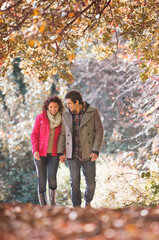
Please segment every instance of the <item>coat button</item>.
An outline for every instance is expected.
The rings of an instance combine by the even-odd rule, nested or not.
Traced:
[[[89,136],[89,133],[88,134]]]
[[[69,145],[69,143],[66,144]]]
[[[67,136],[69,137],[71,135],[68,134]]]
[[[89,144],[91,143],[90,141]]]

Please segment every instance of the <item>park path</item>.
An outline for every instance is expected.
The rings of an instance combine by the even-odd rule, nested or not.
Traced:
[[[2,203],[0,205],[0,240],[88,240],[159,240],[159,206],[153,207],[141,208],[129,207],[131,208],[114,209],[100,208],[96,209],[94,208],[75,208],[53,207],[49,206],[41,207],[38,205],[14,203],[10,204]]]

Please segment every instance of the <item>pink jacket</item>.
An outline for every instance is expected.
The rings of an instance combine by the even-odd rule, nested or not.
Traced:
[[[50,131],[49,121],[47,117],[46,111],[43,111],[41,114],[37,115],[33,129],[31,135],[31,139],[32,149],[33,155],[35,152],[39,152],[39,155],[42,156],[46,156],[47,154],[48,145],[49,141]],[[55,133],[53,147],[52,156],[57,156],[57,144],[59,135],[61,128],[61,123],[59,126],[55,128]]]

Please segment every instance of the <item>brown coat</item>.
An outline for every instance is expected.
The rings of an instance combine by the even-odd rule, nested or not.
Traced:
[[[92,151],[98,152],[100,151],[103,139],[103,128],[100,116],[98,111],[97,108],[96,108],[89,106],[86,110],[82,118],[80,126],[80,138],[82,153],[82,159],[89,159],[90,155]],[[57,152],[61,154],[62,153],[64,153],[65,148],[66,150],[66,158],[72,158],[73,150],[73,128],[72,130],[73,125],[72,121],[72,117],[71,113],[68,111],[63,114],[62,119],[62,128],[59,136]]]

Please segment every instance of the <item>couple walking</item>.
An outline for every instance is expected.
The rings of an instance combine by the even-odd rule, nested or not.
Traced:
[[[97,108],[91,106],[86,102],[84,102],[80,92],[76,90],[72,90],[66,94],[65,99],[68,107],[68,111],[63,112],[64,108],[61,100],[57,95],[50,96],[43,102],[43,110],[41,114],[37,115],[31,136],[32,149],[33,151],[35,164],[38,176],[38,193],[40,205],[42,206],[47,204],[46,199],[46,183],[48,179],[50,205],[55,205],[55,193],[57,186],[57,182],[56,178],[59,161],[63,162],[67,159],[70,172],[71,188],[71,196],[73,207],[81,207],[81,202],[80,179],[81,178],[80,171],[82,169],[86,183],[86,187],[84,197],[86,207],[90,205],[94,195],[95,189],[95,176],[96,174],[95,161],[98,157],[103,138],[103,128],[100,116]]]

